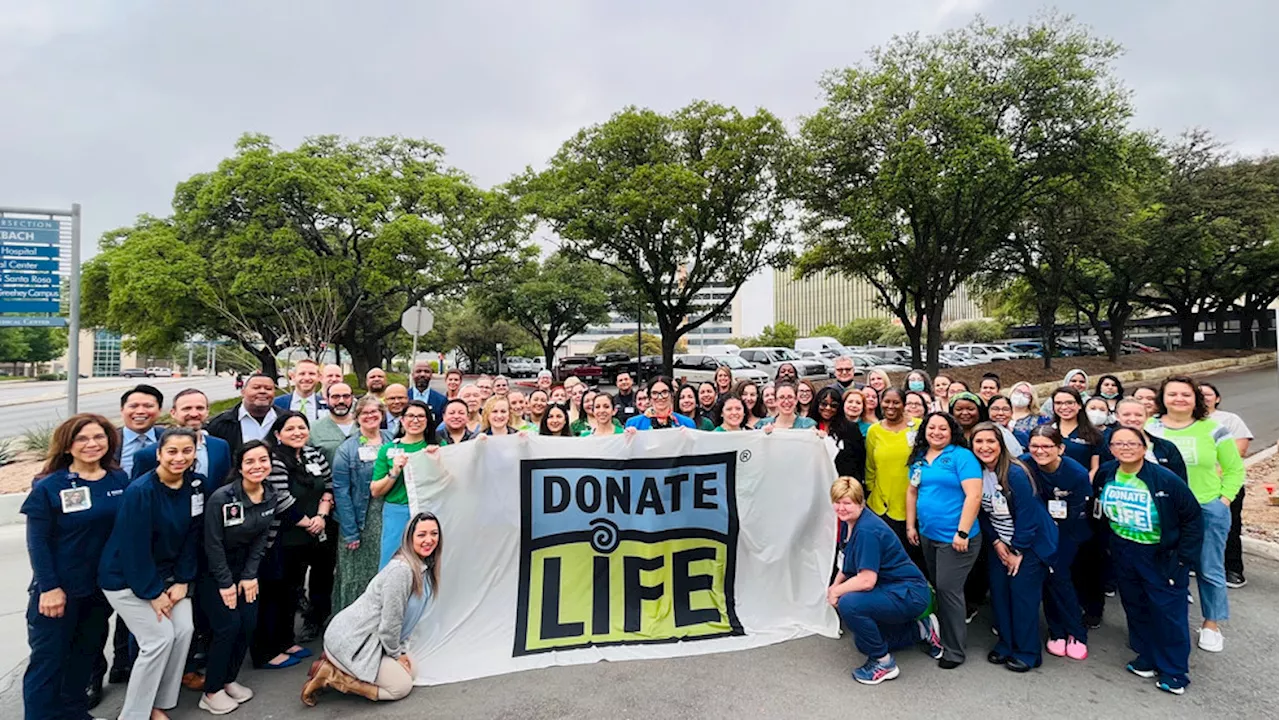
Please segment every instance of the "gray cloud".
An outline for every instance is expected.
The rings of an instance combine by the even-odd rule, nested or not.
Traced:
[[[998,21],[1026,19],[1032,12],[1015,0],[905,0],[893,3],[648,2],[451,3],[365,2],[258,3],[241,0],[202,4],[134,1],[0,0],[0,86],[8,103],[0,121],[0,204],[85,205],[87,244],[142,212],[165,214],[176,182],[216,165],[243,131],[266,132],[286,146],[312,134],[424,136],[447,147],[449,161],[490,186],[529,165],[540,166],[571,133],[631,103],[668,111],[697,98],[769,109],[790,122],[817,108],[816,78],[826,69],[852,64],[895,33],[928,32],[965,23],[977,10]],[[1277,147],[1277,8],[1274,2],[1231,0],[1214,4],[1080,0],[1060,7],[1129,48],[1118,69],[1135,94],[1137,124],[1171,134],[1193,125],[1205,126],[1244,152]],[[768,319],[772,313],[767,279],[749,286],[749,317]]]

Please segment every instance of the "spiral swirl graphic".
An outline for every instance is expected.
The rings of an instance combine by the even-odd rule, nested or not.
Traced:
[[[588,523],[592,529],[590,540],[590,544],[595,551],[607,555],[617,548],[620,540],[618,527],[608,519],[598,518]]]

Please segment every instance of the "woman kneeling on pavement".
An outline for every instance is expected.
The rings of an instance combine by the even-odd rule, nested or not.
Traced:
[[[1100,469],[1095,484],[1101,488],[1098,500],[1113,534],[1110,544],[1113,567],[1129,630],[1129,646],[1138,654],[1125,668],[1141,678],[1156,678],[1156,688],[1181,696],[1189,682],[1190,632],[1188,622],[1188,572],[1200,559],[1202,534],[1201,507],[1191,489],[1174,474],[1145,458],[1148,441],[1144,432],[1124,426],[1112,432],[1109,449],[1119,463],[1108,463]]]
[[[974,428],[971,440],[972,451],[982,465],[983,485],[980,522],[993,559],[988,565],[993,616],[998,639],[987,660],[994,664],[1004,664],[1009,671],[1026,672],[1041,665],[1039,630],[1040,605],[1045,578],[1055,559],[1058,542],[1058,530],[1044,505],[1040,503],[1026,469],[1018,460],[1011,458],[1000,429],[994,423],[984,422]]]
[[[925,641],[935,649],[930,655],[941,654],[936,619],[930,614],[925,622],[919,619],[928,611],[931,593],[923,574],[910,559],[894,531],[874,513],[866,512],[863,487],[855,478],[844,476],[835,481],[830,491],[835,513],[839,521],[839,543],[843,548],[841,568],[828,592],[828,601],[838,612],[846,627],[853,633],[855,646],[868,657],[866,662],[851,673],[858,683],[873,685],[896,678],[901,673],[890,651]]]
[[[439,520],[430,512],[420,512],[408,522],[400,547],[359,598],[332,619],[325,633],[323,657],[312,665],[309,680],[302,690],[302,702],[310,707],[315,705],[317,692],[327,688],[376,700],[397,700],[407,696],[413,687],[414,669],[406,644],[413,630],[438,590],[439,578],[439,553],[442,542]]]

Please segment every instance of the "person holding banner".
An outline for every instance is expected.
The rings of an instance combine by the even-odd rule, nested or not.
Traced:
[[[995,647],[988,655],[988,661],[1020,674],[1041,665],[1039,631],[1040,607],[1046,576],[1056,557],[1059,533],[1045,506],[1041,504],[1026,469],[1006,447],[1000,428],[993,423],[983,421],[973,429],[971,440],[973,452],[982,465],[982,491],[980,520],[989,549],[988,576],[994,623],[999,636]]]
[[[866,662],[852,673],[853,679],[862,684],[873,685],[899,677],[900,671],[890,651],[920,642],[927,643],[940,652],[937,620],[931,613],[922,621],[930,605],[930,588],[923,575],[911,560],[894,532],[876,514],[866,512],[863,488],[854,477],[841,476],[831,487],[830,495],[839,525],[839,539],[843,549],[841,567],[827,593],[828,601],[837,611],[846,627],[853,633],[856,649],[867,656]]]
[[[560,404],[552,404],[548,406],[539,429],[539,435],[550,436],[574,437],[570,428],[569,411],[566,405]]]
[[[715,428],[715,432],[731,432],[749,429],[744,424],[747,414],[746,405],[740,397],[729,393],[721,399],[721,424]]]
[[[910,478],[907,490],[906,521],[909,543],[923,547],[925,562],[936,594],[943,652],[937,660],[941,669],[954,669],[965,661],[966,626],[965,583],[978,555],[980,542],[978,520],[983,485],[981,464],[966,446],[963,431],[949,414],[934,411],[926,417],[922,432],[918,432],[909,460]]]
[[[692,429],[697,429],[692,419],[673,411],[672,383],[670,379],[664,376],[659,376],[650,380],[648,384],[648,394],[651,404],[651,413],[635,417],[628,421],[626,426],[638,430],[663,429],[674,427],[686,427]]]
[[[513,426],[509,400],[505,394],[499,395],[495,394],[486,401],[482,413],[482,430],[485,435],[514,435],[518,430]]]
[[[677,391],[678,401],[676,406],[679,413],[691,419],[699,430],[709,431],[715,429],[712,420],[702,409],[699,405],[697,391],[694,385],[687,383],[680,385]]]
[[[401,418],[400,429],[394,442],[385,444],[380,448],[375,462],[370,489],[372,496],[384,498],[379,568],[384,568],[401,544],[400,539],[409,518],[409,500],[403,477],[403,471],[408,459],[408,454],[419,451],[436,442],[434,428],[429,428],[430,408],[419,399],[410,402]],[[452,401],[446,408],[446,417],[453,409]],[[469,410],[471,403],[464,401]]]
[[[597,435],[604,436],[624,433],[622,425],[615,418],[614,398],[607,393],[602,392],[594,395],[592,402],[590,421],[586,427],[578,434],[583,437]]]
[[[327,688],[377,701],[394,701],[407,696],[413,688],[414,670],[406,645],[415,627],[438,591],[439,579],[439,557],[442,541],[439,519],[429,512],[421,512],[408,521],[399,546],[385,567],[376,575],[360,598],[333,618],[325,634],[323,656],[313,664],[301,695],[302,702],[309,707],[315,706],[317,693]]]

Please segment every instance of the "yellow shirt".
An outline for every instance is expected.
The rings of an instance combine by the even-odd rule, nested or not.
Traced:
[[[866,451],[866,470],[867,506],[878,515],[886,515],[894,520],[905,521],[906,496],[909,483],[909,469],[907,464],[920,420],[912,418],[905,429],[896,433],[886,430],[880,422],[868,428],[865,441]]]

